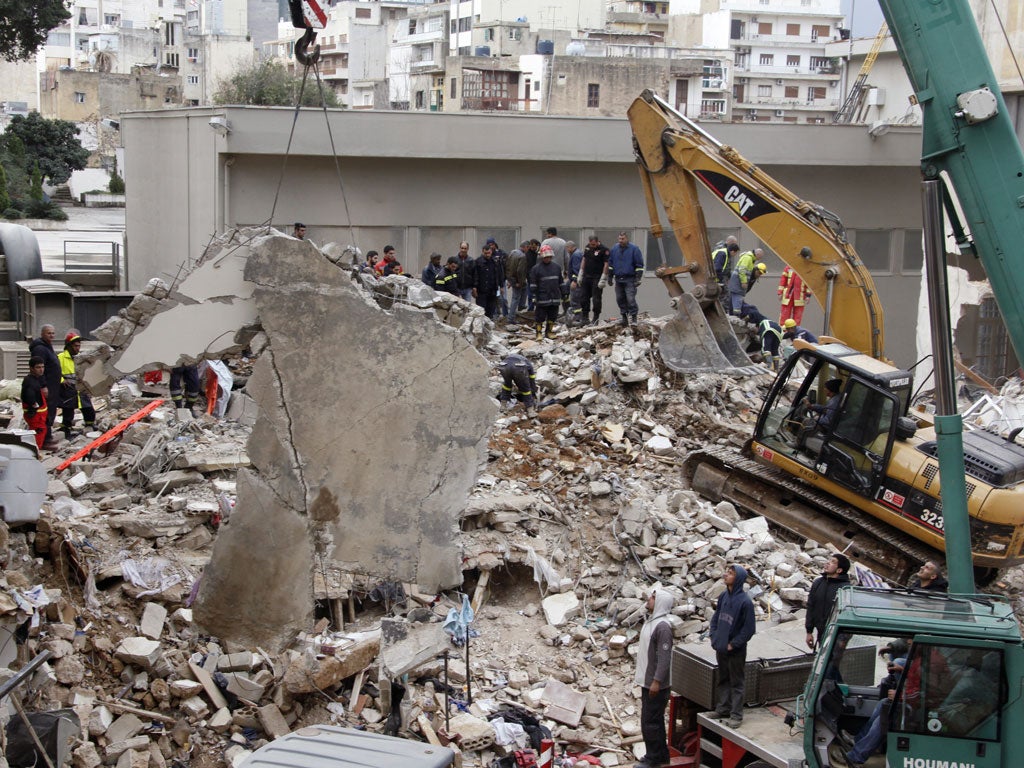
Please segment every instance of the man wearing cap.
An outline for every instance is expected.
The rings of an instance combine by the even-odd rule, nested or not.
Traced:
[[[815,334],[800,326],[796,320],[792,318],[784,319],[782,324],[783,332],[783,339],[790,340],[799,339],[815,344],[819,343],[819,339]]]
[[[780,324],[784,324],[787,319],[793,319],[798,326],[801,322],[807,300],[812,294],[802,279],[788,264],[781,274],[777,290],[780,302]],[[805,249],[808,253],[809,259],[809,249]]]
[[[60,394],[60,404],[62,411],[62,430],[66,439],[71,439],[75,410],[80,409],[82,413],[84,430],[89,431],[94,426],[95,412],[88,392],[79,392],[75,359],[81,348],[81,337],[76,330],[70,330],[66,336],[63,351],[58,355],[62,376]]]
[[[637,287],[643,275],[644,267],[643,257],[639,248],[630,242],[628,234],[623,230],[618,236],[616,245],[611,248],[609,255],[609,283],[614,282],[616,300],[620,315],[620,325],[625,327],[637,324],[638,308],[636,300]]]
[[[551,247],[542,245],[540,249],[540,260],[530,272],[529,281],[535,304],[536,339],[553,338],[553,326],[558,314],[561,297],[562,270],[554,261],[554,252]]]
[[[443,270],[441,263],[441,253],[434,252],[430,255],[428,264],[423,270],[421,274],[421,279],[424,284],[428,286],[434,287],[437,278]]]
[[[722,246],[713,251],[712,255],[714,268],[717,280],[720,285],[724,289],[733,268],[733,262],[740,249],[737,240],[735,236],[728,236]]]
[[[766,273],[767,267],[763,262],[759,261],[763,256],[763,250],[759,248],[752,251],[748,251],[740,255],[729,278],[728,287],[731,313],[738,316],[746,295],[753,287],[758,277]]]
[[[813,649],[820,644],[839,589],[850,584],[848,573],[850,566],[850,560],[841,553],[836,553],[827,562],[820,576],[814,581],[808,594],[805,623],[806,641],[809,648]]]
[[[444,268],[435,279],[434,286],[437,291],[447,292],[457,297],[461,295],[459,275],[459,258],[456,256],[450,256],[447,260]]]
[[[648,595],[646,606],[649,615],[642,628],[638,640],[634,683],[641,687],[641,732],[646,749],[646,755],[634,768],[655,768],[668,765],[670,758],[668,750],[664,713],[670,696],[669,682],[673,641],[673,633],[670,618],[674,602],[672,594],[663,589],[655,588]]]

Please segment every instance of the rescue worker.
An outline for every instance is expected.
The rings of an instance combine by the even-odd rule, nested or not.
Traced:
[[[441,263],[441,253],[434,252],[430,255],[428,264],[423,270],[421,274],[421,279],[424,284],[428,286],[434,287],[437,278],[443,270]]]
[[[47,383],[45,377],[45,362],[41,357],[32,356],[29,361],[29,373],[23,380],[21,392],[21,400],[24,419],[28,427],[34,431],[37,448],[42,449],[46,440],[48,427],[47,422]]]
[[[503,378],[502,390],[498,398],[499,402],[506,403],[511,402],[513,395],[531,412],[534,408],[536,403],[535,396],[535,372],[532,363],[523,356],[516,354],[509,354],[501,363],[499,369]]]
[[[799,339],[816,344],[820,342],[816,335],[800,326],[794,318],[788,318],[782,323],[783,331],[783,338],[787,340]]]
[[[383,250],[383,259],[375,265],[375,270],[378,275],[385,277],[392,274],[403,274],[404,271],[402,265],[398,262],[394,247],[391,245],[386,245]]]
[[[487,317],[492,320],[496,319],[500,305],[500,290],[505,280],[503,266],[494,256],[495,247],[491,244],[485,244],[482,249],[481,256],[477,258],[474,267],[474,279],[472,293],[477,305],[483,308]]]
[[[553,260],[555,251],[549,246],[540,246],[540,260],[532,269],[529,276],[529,282],[535,305],[536,339],[554,338],[553,329],[561,300],[561,286],[562,270]]]
[[[53,436],[53,426],[59,401],[59,394],[61,378],[61,371],[59,359],[53,345],[53,340],[55,336],[55,327],[50,324],[43,324],[40,329],[40,336],[30,342],[29,347],[30,356],[38,357],[44,361],[44,376],[48,393],[48,400],[53,402],[53,406],[47,410],[47,430],[45,448],[55,448],[57,444]]]
[[[812,294],[802,279],[788,264],[781,274],[777,291],[780,302],[780,324],[784,324],[789,319],[793,319],[798,326],[801,322],[807,300]],[[802,257],[807,251],[806,259],[810,254],[810,250],[806,248],[801,250]]]
[[[755,325],[760,343],[760,351],[763,361],[776,371],[781,367],[781,346],[783,335],[782,330],[778,323],[765,317],[754,307],[747,305],[749,309],[743,318]]]
[[[177,409],[187,408],[191,411],[198,401],[200,389],[197,365],[186,365],[175,367],[171,369],[169,386],[171,399]]]
[[[578,248],[576,243],[570,240],[566,242],[567,257],[569,265],[568,284],[568,305],[565,309],[566,313],[566,322],[570,325],[581,325],[581,291],[579,286],[580,274],[584,252]]]
[[[443,270],[435,279],[434,288],[440,292],[447,292],[457,297],[461,295],[459,283],[459,258],[456,256],[450,256],[447,260]]]
[[[81,336],[73,329],[66,335],[63,351],[57,356],[60,362],[62,377],[61,386],[62,430],[67,440],[73,435],[72,428],[76,409],[81,409],[84,429],[88,432],[95,424],[95,411],[88,393],[79,391],[78,386],[75,358],[81,350]]]
[[[713,251],[712,256],[716,278],[721,287],[724,289],[731,273],[736,256],[740,249],[737,240],[734,236],[728,236],[721,247]]]
[[[756,260],[764,253],[760,248],[753,251],[747,251],[739,256],[729,279],[728,286],[731,313],[739,316],[746,295],[753,287],[758,277],[766,273],[767,268],[764,263]]]

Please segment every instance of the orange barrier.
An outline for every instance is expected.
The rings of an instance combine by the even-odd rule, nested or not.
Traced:
[[[153,401],[88,444],[56,467],[56,472],[61,472],[73,463],[124,431],[130,426],[148,415],[166,401],[161,398]]]

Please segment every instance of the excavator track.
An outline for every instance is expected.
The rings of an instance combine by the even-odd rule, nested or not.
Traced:
[[[922,562],[942,556],[931,548],[832,496],[805,485],[777,469],[759,463],[735,450],[721,445],[688,454],[682,466],[688,486],[712,501],[728,501],[747,514],[763,516],[794,535],[830,544],[883,577],[899,584],[906,584]]]

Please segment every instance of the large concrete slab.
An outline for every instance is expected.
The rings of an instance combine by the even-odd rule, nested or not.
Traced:
[[[236,510],[220,533],[196,603],[196,620],[207,630],[225,639],[278,647],[311,624],[314,555],[375,577],[412,582],[431,590],[461,583],[460,553],[454,542],[458,516],[468,497],[496,412],[486,390],[487,364],[459,332],[437,321],[434,313],[398,305],[386,313],[341,270],[305,244],[287,237],[266,237],[253,241],[245,273],[269,345],[258,361],[248,387],[261,412],[247,447],[256,473],[240,472]]]

